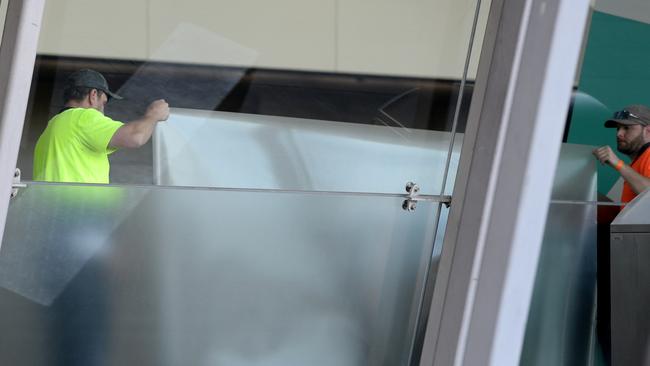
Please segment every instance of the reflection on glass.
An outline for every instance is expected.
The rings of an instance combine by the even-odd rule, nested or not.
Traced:
[[[19,196],[12,200],[5,231],[6,237],[0,251],[0,285],[44,306],[50,305],[91,258],[102,251],[111,233],[127,220],[144,196],[144,190],[125,190],[113,187],[100,187],[90,186],[77,189],[57,185],[48,187],[46,198],[33,192],[42,191],[45,187],[41,186],[19,191]]]
[[[650,9],[647,2],[623,1],[595,1],[584,43],[583,58],[577,82],[579,93],[576,98],[567,142],[581,143],[599,146],[607,145],[616,147],[616,134],[611,130],[603,127],[604,121],[610,118],[614,112],[632,104],[649,104],[646,87],[650,73],[646,66],[650,60],[650,52],[637,46],[650,37]],[[600,193],[607,194],[621,177],[616,170],[604,166],[599,169],[598,188]],[[621,58],[616,56],[626,52],[632,52],[634,57]],[[614,198],[618,201],[621,194],[616,194]],[[628,158],[619,153],[621,158]]]
[[[596,240],[596,205],[551,204],[549,211],[530,310],[525,340],[520,363],[522,366],[545,365],[587,365],[592,355],[595,339]]]
[[[553,184],[551,196],[551,200],[574,201],[596,201],[596,175],[597,163],[592,154],[593,146],[589,146],[572,144],[562,144]]]
[[[596,190],[596,166],[589,146],[563,144],[553,186],[553,198],[548,213],[525,337],[520,364],[524,366],[563,365],[587,365],[592,356],[595,339],[596,240]]]
[[[77,186],[30,184],[11,204],[4,241],[0,253],[0,313],[0,364],[66,365],[79,364],[121,365],[138,363],[162,365],[196,364],[237,365],[402,365],[408,357],[421,286],[433,239],[435,204],[420,202],[415,213],[402,211],[400,198],[237,192],[211,190]]]
[[[572,111],[570,128],[567,135],[569,142],[589,144],[596,146],[608,145],[615,149],[617,144],[616,132],[612,129],[606,129],[602,124],[616,112],[632,104],[648,104],[647,81],[650,76],[649,70],[646,66],[650,60],[650,53],[646,48],[637,46],[650,37],[650,9],[647,2],[627,1],[595,1],[583,44],[583,57],[576,83],[578,91],[574,95],[574,103]],[[603,358],[615,365],[642,364],[641,358],[634,360],[634,352],[625,351],[616,355],[614,349],[618,344],[637,345],[644,353],[647,348],[642,337],[637,335],[633,326],[622,325],[622,334],[629,335],[633,341],[629,342],[626,336],[619,337],[614,334],[614,325],[624,323],[611,321],[616,314],[613,303],[627,297],[634,301],[641,296],[630,284],[617,279],[614,274],[616,260],[609,234],[609,224],[620,208],[599,206],[598,215],[599,227],[598,248],[598,338],[602,351]],[[620,201],[623,181],[619,172],[610,166],[598,164],[598,190],[603,200]],[[629,163],[629,157],[617,152],[618,157]],[[622,53],[631,53],[633,57],[617,57]],[[634,254],[634,261],[642,262],[638,253]],[[634,267],[624,262],[625,271]],[[626,214],[617,217],[616,221],[624,220]],[[647,214],[639,222],[647,223]],[[644,283],[639,277],[638,283]],[[624,358],[616,359],[620,355]]]

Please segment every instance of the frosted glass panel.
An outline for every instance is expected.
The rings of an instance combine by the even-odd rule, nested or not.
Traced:
[[[397,365],[406,362],[422,281],[432,243],[436,204],[420,202],[415,212],[403,212],[400,198],[314,194],[258,193],[193,189],[83,186],[31,184],[11,203],[0,259],[0,365]]]
[[[522,356],[521,365],[559,365],[588,365],[587,361],[591,355],[595,333],[596,243],[596,205],[551,204],[539,263]]]
[[[595,336],[596,244],[596,204],[596,165],[589,146],[563,144],[556,172],[553,189],[553,199],[583,201],[579,203],[550,203],[537,272],[520,365],[525,366],[537,366],[556,365],[560,366],[587,365],[593,351]]]
[[[404,193],[404,185],[410,181],[418,183],[422,194],[440,195],[452,135],[447,132],[405,129],[338,122],[181,109],[173,109],[169,121],[158,125],[154,141],[154,182],[159,185],[176,186],[224,187],[390,193]],[[583,200],[585,187],[575,184],[576,180],[589,183],[589,179],[595,179],[593,172],[595,165],[590,146],[563,144],[558,171],[570,171],[571,175],[556,175],[553,191],[553,199],[566,200]],[[445,194],[452,194],[464,134],[456,134],[452,151]]]
[[[21,191],[18,199],[12,200],[5,231],[6,237],[0,250],[0,285],[45,306],[49,306],[90,259],[101,251],[110,236],[131,214],[146,192],[142,190],[89,186],[85,187],[45,186],[35,185],[27,190]]]
[[[553,183],[552,194],[552,200],[558,200],[581,201],[596,201],[597,197],[596,180],[597,176],[596,171],[596,166],[597,162],[592,155],[593,146],[574,144],[568,144],[564,143],[561,147],[560,155]]]
[[[173,109],[169,121],[158,125],[154,139],[154,182],[161,185],[180,186],[225,187],[393,193],[404,193],[405,184],[410,181],[418,183],[423,194],[440,194],[451,136],[448,132],[431,131],[281,117],[251,115],[183,109]],[[455,173],[463,135],[457,135],[450,170]],[[452,187],[455,174],[450,177],[447,187]]]

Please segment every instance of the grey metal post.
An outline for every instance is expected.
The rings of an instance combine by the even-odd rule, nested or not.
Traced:
[[[452,203],[421,361],[422,366],[479,365],[511,366],[518,365],[551,191],[552,184],[590,0],[493,0],[487,27]]]
[[[29,94],[37,47],[38,38],[44,5],[44,0],[2,0],[7,2],[7,12],[0,47],[0,243],[1,243],[14,173]]]

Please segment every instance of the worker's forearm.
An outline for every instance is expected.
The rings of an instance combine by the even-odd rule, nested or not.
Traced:
[[[642,192],[650,186],[650,180],[637,172],[628,165],[626,164],[622,166],[619,172],[635,193],[638,194]]]
[[[130,122],[120,127],[115,133],[108,145],[115,148],[137,148],[147,143],[151,136],[157,123],[166,120],[169,116],[169,106],[164,100],[160,99],[153,102],[149,105],[145,114],[140,118]]]
[[[150,138],[154,130],[155,126],[158,121],[154,118],[144,116],[141,118],[136,120],[129,123],[124,127],[130,128],[129,134],[133,139],[136,145],[141,146],[145,144]]]

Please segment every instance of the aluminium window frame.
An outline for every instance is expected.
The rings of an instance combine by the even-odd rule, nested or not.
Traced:
[[[449,217],[427,327],[420,366],[478,365],[515,366],[519,364],[551,191],[589,8],[589,0],[493,0],[483,45]]]
[[[0,248],[1,245],[19,148],[29,95],[44,7],[46,0],[0,0],[6,3],[7,9],[2,36],[0,40]]]

